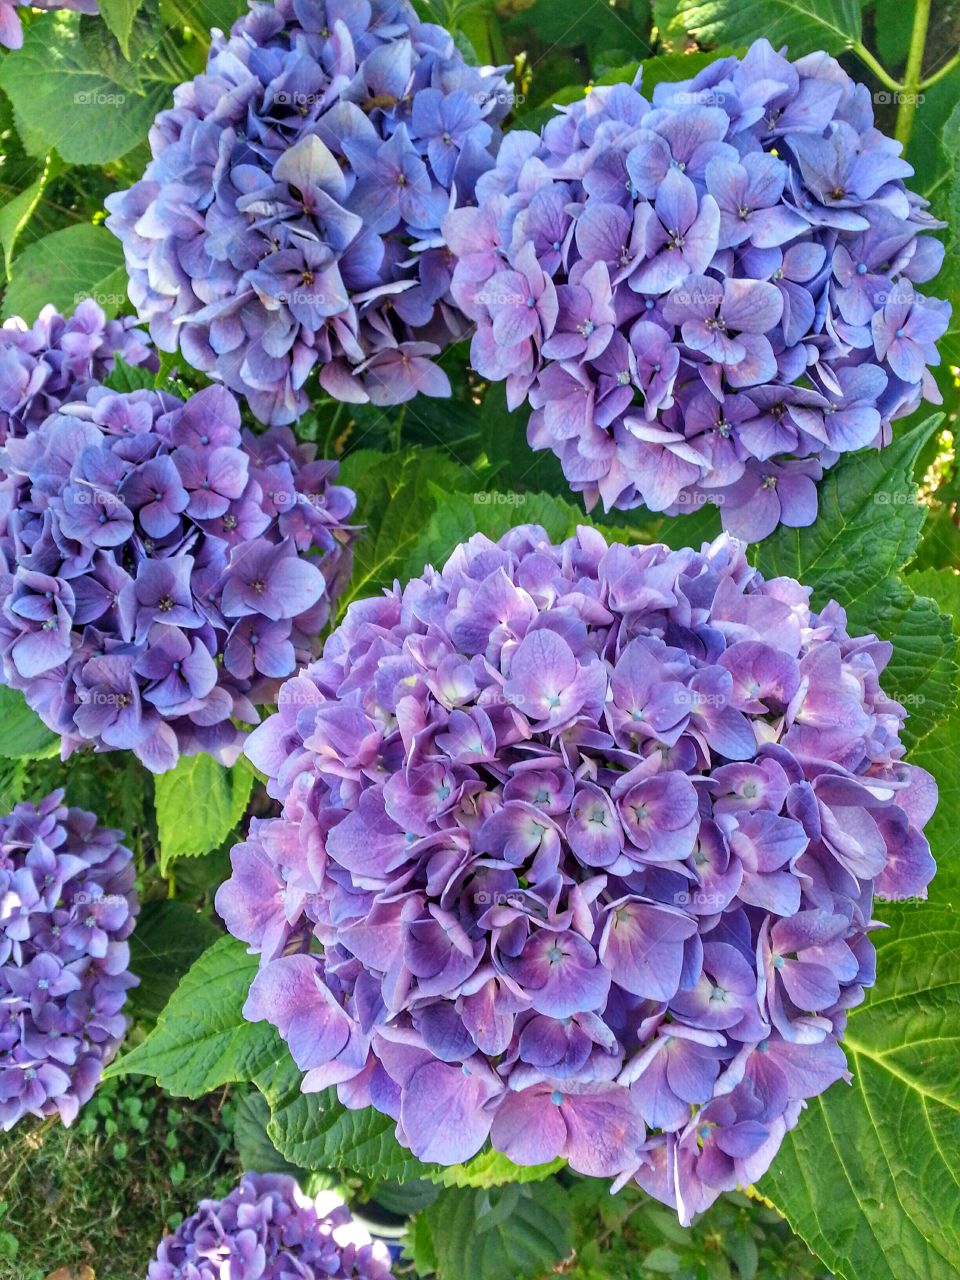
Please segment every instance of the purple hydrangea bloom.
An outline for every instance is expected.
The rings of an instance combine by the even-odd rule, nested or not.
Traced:
[[[382,1242],[374,1242],[335,1192],[321,1192],[314,1200],[303,1193],[293,1178],[282,1175],[246,1173],[234,1190],[221,1200],[202,1200],[196,1212],[162,1240],[148,1270],[148,1280],[221,1280],[228,1275],[236,1280],[283,1280],[295,1276],[300,1280],[388,1280],[392,1274],[388,1250]]]
[[[0,819],[0,1127],[8,1131],[27,1113],[40,1117],[58,1114],[68,1126],[93,1093],[103,1069],[115,1056],[128,1025],[122,1011],[129,991],[138,981],[129,971],[129,938],[137,914],[132,853],[119,842],[122,833],[100,827],[92,813],[62,805],[63,790],[48,795],[37,807],[25,802]]]
[[[108,321],[99,305],[91,299],[82,300],[71,317],[66,319],[51,306],[45,307],[32,327],[17,317],[7,321],[0,328],[0,445],[10,436],[23,436],[70,400],[82,398],[93,384],[107,378],[117,354],[129,365],[140,365],[156,370],[158,363],[148,337],[130,316]]]
[[[923,896],[935,869],[922,829],[937,800],[932,778],[902,761],[904,708],[883,694],[879,680],[891,649],[874,637],[851,638],[837,604],[813,614],[807,589],[787,578],[765,582],[728,534],[699,551],[611,544],[589,527],[556,547],[537,526],[519,526],[495,544],[477,534],[444,565],[378,598],[352,604],[318,660],[281,687],[278,713],[252,732],[245,749],[284,808],[280,818],[254,822],[217,897],[217,911],[262,960],[244,1012],[279,1027],[310,1091],[336,1085],[347,1107],[373,1106],[395,1119],[398,1139],[426,1161],[466,1160],[488,1141],[521,1165],[564,1157],[580,1173],[638,1181],[688,1218],[721,1192],[761,1176],[807,1099],[848,1075],[840,1045],[846,1013],[873,980],[872,897]],[[721,1155],[707,1160],[704,1132]]]
[[[241,429],[239,405],[223,386],[208,387],[185,402],[166,392],[143,390],[120,394],[97,385],[20,438],[9,437],[0,452],[0,673],[3,683],[20,690],[49,727],[61,736],[64,755],[89,742],[99,749],[128,749],[156,773],[174,767],[180,754],[206,750],[230,764],[239,753],[243,733],[236,722],[257,723],[257,706],[274,701],[279,681],[316,653],[316,639],[350,570],[352,490],[336,484],[337,464],[315,459],[313,446],[298,443],[289,428],[277,426],[258,436]]]
[[[451,289],[458,306],[476,323],[471,362],[484,377],[505,381],[512,408],[530,398],[529,443],[557,454],[571,487],[593,504],[679,514],[711,501],[719,506],[724,528],[748,541],[764,537],[778,525],[808,526],[817,516],[816,480],[847,451],[888,444],[891,421],[940,396],[928,366],[939,364],[936,342],[946,330],[951,308],[913,288],[937,275],[944,246],[923,233],[941,226],[903,182],[913,173],[896,143],[875,129],[870,95],[830,57],[815,53],[792,63],[760,38],[742,58],[721,58],[686,82],[658,84],[647,102],[637,82],[597,88],[549,122],[540,133],[508,134],[494,169],[477,179],[478,208],[451,209],[442,230],[456,262]]]
[[[289,424],[310,405],[303,385],[315,366],[326,393],[343,400],[388,405],[407,401],[416,393],[447,397],[450,383],[433,358],[469,326],[450,293],[452,265],[439,228],[448,209],[472,204],[478,176],[492,168],[501,120],[513,100],[500,69],[471,67],[442,28],[420,22],[405,0],[282,0],[270,5],[251,0],[250,12],[235,24],[229,39],[215,31],[206,72],[175,90],[175,107],[159,114],[151,133],[153,157],[141,182],[108,199],[108,225],[124,243],[132,301],[161,350],[181,350],[191,364],[246,397],[255,415],[266,424]]]

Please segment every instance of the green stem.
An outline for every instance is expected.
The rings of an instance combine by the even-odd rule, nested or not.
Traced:
[[[960,64],[960,50],[951,59],[930,76],[921,82],[920,89],[925,90],[938,82]]]
[[[886,88],[898,93],[903,87],[883,66],[863,43],[855,40],[850,47],[852,52],[856,54],[868,67]]]
[[[916,0],[910,45],[904,74],[903,89],[898,110],[895,135],[905,151],[909,142],[915,117],[922,76],[922,66],[928,29],[932,0]]]

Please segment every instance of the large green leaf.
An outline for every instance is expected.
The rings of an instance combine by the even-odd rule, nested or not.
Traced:
[[[788,44],[791,56],[797,57],[822,48],[831,53],[839,53],[861,38],[861,0],[738,0],[674,0],[670,5],[658,4],[658,14],[670,27],[681,26],[701,45],[747,45],[762,34],[776,48]]]
[[[555,1180],[520,1185],[515,1183],[498,1189],[447,1189],[421,1215],[429,1234],[429,1252],[435,1260],[438,1280],[516,1280],[547,1275],[572,1249],[570,1210],[566,1194]],[[420,1242],[421,1253],[425,1242]]]
[[[250,1023],[243,1018],[242,1007],[259,963],[257,957],[249,955],[241,942],[225,935],[203,953],[185,975],[147,1038],[107,1069],[106,1077],[134,1074],[152,1076],[162,1088],[174,1095],[196,1098],[227,1083],[249,1080],[278,1060],[286,1052],[274,1028],[266,1023]]]
[[[131,993],[132,1006],[137,1015],[152,1021],[157,1019],[167,1004],[182,977],[203,952],[221,936],[213,923],[199,914],[185,902],[174,899],[146,903],[139,916],[135,931],[130,940],[132,970],[141,982]]]
[[[126,301],[126,278],[122,248],[119,242],[103,226],[81,223],[53,232],[25,248],[13,261],[11,280],[3,297],[3,319],[18,315],[31,324],[42,308],[49,303],[65,314],[71,314],[82,299],[92,297],[109,317],[116,315]]]
[[[99,0],[99,15],[103,22],[116,39],[125,57],[129,59],[131,55],[130,41],[141,0]]]
[[[799,530],[782,527],[754,550],[756,562],[767,577],[787,575],[813,588],[813,604],[820,608],[833,597],[846,609],[852,634],[875,633],[893,644],[893,656],[883,678],[885,692],[904,703],[911,714],[904,735],[909,744],[926,735],[956,701],[956,640],[949,620],[936,603],[912,591],[909,577],[897,576],[917,549],[926,511],[917,499],[913,473],[920,450],[940,424],[937,414],[896,439],[886,450],[848,457],[829,472],[820,486],[820,514],[814,525]]]
[[[960,1272],[960,1235],[958,1154],[960,1144],[960,916],[950,906],[932,904],[894,908],[890,930],[878,936],[878,985],[864,1006],[851,1012],[845,1046],[854,1080],[852,1088],[837,1085],[810,1104],[759,1186],[833,1272],[847,1280],[955,1279]]]
[[[343,1168],[372,1177],[400,1182],[423,1178],[433,1166],[426,1166],[398,1143],[394,1135],[394,1121],[372,1108],[355,1111],[348,1110],[338,1101],[335,1088],[307,1095],[300,1092],[302,1074],[287,1052],[257,1075],[255,1082],[270,1104],[271,1118],[266,1132],[285,1159],[301,1168],[314,1169]]]
[[[13,101],[18,121],[28,122],[25,140],[32,148],[42,139],[44,152],[53,148],[68,163],[101,165],[121,157],[146,138],[149,127],[158,111],[169,102],[172,86],[166,80],[151,80],[145,70],[140,89],[131,86],[127,64],[105,69],[100,60],[93,57],[81,38],[79,14],[49,13],[28,26],[22,48],[0,65],[0,85]]]
[[[48,729],[25,701],[23,694],[5,686],[0,686],[0,757],[8,759],[27,759],[46,758],[57,753],[60,739]]]
[[[410,553],[430,519],[445,491],[466,490],[479,486],[479,479],[439,450],[417,449],[388,456],[363,449],[347,457],[341,469],[341,481],[355,489],[359,498],[354,520],[365,527],[355,547],[353,578],[340,600],[341,611],[354,599],[376,595],[402,574]]]
[[[201,855],[219,847],[237,826],[245,811],[254,782],[253,772],[243,758],[229,770],[205,753],[181,757],[176,767],[155,779],[155,800],[159,839],[161,872],[165,873],[171,862],[180,857]]]
[[[807,528],[793,529],[783,526],[757,546],[756,563],[766,576],[788,575],[814,587],[815,593],[834,592],[845,606],[872,590],[884,577],[906,565],[918,544],[925,512],[917,500],[912,474],[921,449],[939,425],[942,415],[935,415],[893,441],[887,449],[850,454],[826,474],[819,487],[819,512],[817,521]]]
[[[42,160],[39,176],[0,208],[0,246],[3,252],[4,275],[8,281],[11,276],[13,259],[17,241],[29,222],[41,199],[48,182],[62,167],[55,153],[51,153]]]

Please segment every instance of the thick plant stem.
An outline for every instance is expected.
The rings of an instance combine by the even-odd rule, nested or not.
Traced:
[[[916,0],[913,25],[909,50],[903,80],[903,87],[897,117],[895,136],[906,151],[911,134],[916,110],[922,75],[922,68],[931,8],[931,0]]]
[[[899,92],[903,87],[900,82],[895,79],[861,41],[856,41],[849,47],[877,77],[885,87],[894,92]]]

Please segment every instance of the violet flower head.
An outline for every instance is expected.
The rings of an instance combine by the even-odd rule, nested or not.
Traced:
[[[372,1240],[364,1228],[353,1219],[342,1199],[334,1192],[321,1192],[314,1200],[304,1193],[293,1178],[283,1175],[246,1173],[236,1188],[221,1200],[201,1200],[197,1210],[162,1240],[148,1269],[147,1280],[220,1280],[228,1275],[246,1280],[283,1280],[295,1276],[300,1280],[389,1280],[392,1274],[387,1246]]]
[[[316,653],[316,639],[349,572],[355,494],[337,483],[337,464],[314,458],[314,447],[298,443],[288,428],[276,426],[257,436],[241,429],[238,404],[223,386],[210,386],[184,402],[165,391],[114,392],[99,384],[0,449],[0,562],[3,602],[0,608],[0,682],[23,691],[28,702],[61,739],[64,757],[79,746],[130,750],[155,773],[174,767],[180,753],[210,752],[228,764],[237,758],[243,735],[236,722],[257,723],[257,706],[274,701],[280,681]]]
[[[487,1143],[522,1165],[564,1158],[582,1174],[638,1181],[689,1219],[723,1191],[761,1176],[807,1099],[848,1075],[841,1046],[847,1012],[873,980],[872,897],[923,896],[935,869],[922,829],[936,802],[932,778],[902,761],[904,708],[883,694],[879,678],[890,651],[873,637],[853,640],[835,603],[813,614],[807,589],[784,577],[767,583],[726,533],[700,551],[611,544],[589,527],[556,547],[538,526],[518,526],[496,543],[476,534],[445,563],[376,599],[352,603],[319,659],[281,687],[277,713],[251,733],[245,750],[283,806],[281,817],[253,823],[216,898],[221,917],[261,960],[244,1012],[279,1028],[310,1092],[335,1085],[348,1108],[375,1107],[395,1120],[397,1138],[423,1160],[455,1164]],[[707,1130],[724,1159],[702,1159],[701,1133]],[[751,1144],[737,1145],[748,1120]]]
[[[0,445],[10,436],[23,436],[66,402],[83,397],[93,384],[104,380],[112,369],[115,356],[120,355],[127,365],[140,365],[156,370],[158,363],[147,333],[135,327],[136,320],[129,316],[109,321],[94,299],[82,299],[71,318],[65,318],[51,306],[44,307],[33,326],[14,316],[0,327]]]
[[[446,31],[418,20],[407,0],[281,1],[269,5],[250,0],[250,12],[236,22],[229,38],[215,31],[206,71],[175,91],[173,108],[159,114],[150,135],[153,157],[141,181],[108,199],[108,225],[123,242],[133,303],[160,349],[181,352],[191,364],[246,398],[258,420],[272,425],[293,423],[310,405],[304,383],[315,368],[322,388],[336,399],[385,405],[401,403],[416,394],[449,396],[449,381],[433,358],[466,333],[469,324],[450,295],[451,263],[439,226],[448,209],[474,205],[477,179],[493,167],[502,121],[513,99],[500,68],[469,66]]]
[[[511,408],[530,399],[529,444],[554,451],[572,488],[593,505],[681,514],[714,502],[727,531],[753,541],[780,525],[805,526],[817,517],[817,482],[844,452],[888,444],[891,421],[940,396],[929,368],[940,363],[936,344],[948,326],[950,306],[915,289],[939,271],[944,246],[925,233],[942,225],[904,184],[913,172],[894,142],[875,129],[869,96],[832,58],[816,53],[792,63],[762,38],[741,58],[723,58],[683,83],[659,83],[648,102],[637,82],[595,88],[548,123],[540,133],[510,132],[493,169],[477,179],[477,209],[452,209],[444,218],[442,231],[455,261],[450,292],[474,323],[471,362],[483,377],[505,381]]]
[[[128,1025],[122,1011],[129,991],[139,980],[129,972],[129,939],[139,907],[135,898],[132,853],[120,843],[122,833],[100,827],[93,814],[63,805],[63,791],[55,791],[36,806],[24,802],[0,820],[0,1127],[7,1131],[27,1114],[39,1117],[58,1115],[69,1126],[93,1093],[103,1069],[116,1055]]]

